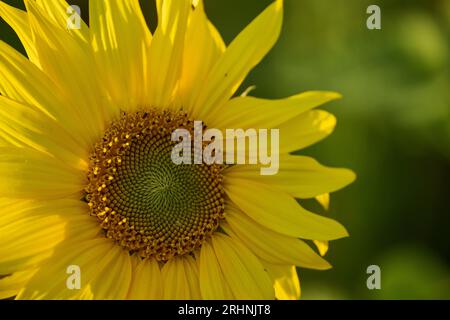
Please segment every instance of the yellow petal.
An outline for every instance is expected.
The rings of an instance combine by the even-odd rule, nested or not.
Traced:
[[[330,193],[326,193],[321,195],[314,197],[325,210],[329,210],[330,200]],[[320,255],[323,256],[327,253],[329,248],[329,244],[328,241],[323,241],[315,240],[313,241],[319,251]]]
[[[220,233],[216,233],[212,238],[212,242],[216,256],[219,262],[223,274],[235,298],[239,300],[258,300],[263,299],[265,300],[274,299],[274,293],[271,281],[259,260],[243,245],[238,241]]]
[[[126,298],[130,287],[132,275],[131,258],[128,251],[124,250],[115,244],[116,248],[111,251],[115,251],[115,256],[109,263],[105,265],[104,269],[93,277],[91,282],[87,286],[80,298],[84,299],[107,300],[122,300]],[[103,239],[104,241],[108,241],[107,239]]]
[[[200,1],[190,15],[187,29],[183,57],[183,64],[178,94],[182,102],[182,106],[195,118],[196,118],[193,102],[195,95],[202,89],[205,80],[211,69],[222,55],[225,50],[225,45],[219,33],[207,18],[204,9],[203,1]]]
[[[319,110],[312,110],[296,117],[280,125],[279,129],[280,139],[280,153],[287,153],[299,150],[311,145],[323,139],[332,133],[336,125],[336,118],[331,114],[325,111]]]
[[[274,282],[274,286],[276,298],[280,300],[299,300],[301,293],[300,284],[295,266],[276,265],[267,263],[263,263]]]
[[[2,211],[0,215],[0,227],[7,225],[12,222],[17,221],[17,216],[21,217],[27,210],[36,206],[31,200],[26,200],[6,198],[0,198],[0,208],[2,208]]]
[[[36,0],[36,3],[45,15],[51,21],[59,28],[66,29],[71,36],[76,38],[83,42],[87,42],[89,38],[89,29],[82,19],[80,21],[80,29],[75,28],[71,29],[67,29],[67,21],[69,16],[68,11],[69,4],[64,0],[50,0],[52,1],[44,0]]]
[[[24,47],[29,59],[35,64],[39,67],[39,60],[36,51],[30,27],[27,13],[24,11],[11,6],[3,2],[0,2],[0,16],[13,28],[20,40]]]
[[[151,259],[143,260],[138,257],[134,257],[136,265],[134,268],[132,280],[129,292],[127,299],[138,300],[161,300],[163,297],[163,285],[161,271],[158,263],[155,259]]]
[[[12,143],[8,141],[8,139],[1,135],[0,136],[0,147],[11,146],[18,146],[15,144],[10,144]]]
[[[72,239],[73,242],[95,238],[99,230],[97,221],[89,216],[87,205],[77,200],[61,200],[40,202],[4,199],[0,199],[0,204],[3,210],[0,216],[0,250],[0,274],[7,274],[33,266],[39,263],[50,256],[56,247],[65,239]]]
[[[198,267],[192,257],[188,256],[179,257],[173,258],[166,262],[162,269],[162,274],[164,285],[164,299],[177,300],[185,300],[200,299],[200,291],[198,275]]]
[[[89,2],[90,18],[90,28],[92,39],[92,44],[95,54],[96,61],[110,94],[118,105],[125,110],[136,108],[143,103],[143,90],[147,90],[148,80],[144,71],[143,65],[146,61],[151,40],[151,34],[147,26],[139,4],[139,0],[117,0],[113,1],[101,0],[95,0]]]
[[[276,42],[280,33],[282,23],[283,7],[283,1],[278,0],[273,3],[265,10],[248,26],[235,38],[211,71],[209,75],[205,80],[205,84],[198,93],[194,103],[199,119],[205,119],[205,116],[209,114],[213,117],[212,111],[220,114],[223,105],[233,95],[247,75],[263,58]]]
[[[160,5],[158,26],[156,30],[150,47],[148,61],[148,71],[149,83],[147,93],[146,104],[151,106],[160,107],[169,107],[173,101],[182,69],[183,51],[185,37],[188,18],[191,8],[191,0],[165,0]]]
[[[0,41],[0,93],[5,96],[17,101],[26,103],[40,107],[42,110],[54,115],[57,109],[49,94],[55,89],[52,82],[41,72],[41,70],[18,52],[3,41]]]
[[[230,288],[226,282],[213,248],[209,241],[207,241],[202,245],[200,253],[199,269],[200,275],[200,286],[202,298],[206,300],[232,300],[233,296]]]
[[[87,75],[96,71],[93,53],[90,44],[86,40],[72,35],[64,25],[64,28],[50,21],[45,11],[31,0],[25,0],[26,5],[36,45],[37,51],[43,71],[55,82],[65,99],[65,106],[73,112],[73,117],[80,127],[79,135],[84,134],[87,141],[93,144],[100,138],[106,125],[118,111],[107,102],[105,89],[97,78]]]
[[[242,179],[226,177],[225,190],[232,201],[250,217],[262,225],[270,229],[289,236],[315,240],[333,240],[348,236],[348,234],[344,227],[334,220],[311,213],[300,206],[293,197],[286,193],[265,185]]]
[[[80,129],[74,114],[74,110],[66,106],[71,105],[60,94],[59,90],[51,79],[43,73],[40,69],[19,53],[4,42],[0,41],[0,93],[5,96],[19,102],[39,108],[41,111],[53,117],[65,128],[82,143],[88,140],[88,144],[82,144],[87,148],[93,146],[88,139],[84,136],[84,132]]]
[[[307,268],[323,270],[331,267],[329,263],[316,254],[306,243],[299,239],[282,235],[264,227],[259,225],[256,221],[252,220],[239,210],[229,205],[226,212],[226,222],[221,225],[227,233],[231,234],[232,238],[237,237],[257,256],[266,261],[276,264],[284,264],[295,265]]]
[[[70,125],[73,120],[63,109],[64,101],[58,93],[54,83],[37,67],[11,47],[2,41],[0,41],[0,68],[2,71],[0,74],[0,93],[5,96],[19,102],[39,108],[43,112],[52,116],[64,125],[64,127],[72,128]]]
[[[330,200],[330,194],[328,193],[324,193],[324,194],[316,196],[315,198],[320,205],[326,210],[328,211],[329,210]]]
[[[313,241],[319,251],[320,255],[323,256],[326,254],[329,248],[329,244],[328,241],[323,241],[315,240]]]
[[[114,265],[123,253],[123,250],[112,241],[105,238],[95,240],[61,243],[57,248],[51,258],[47,260],[30,280],[25,287],[17,296],[18,299],[96,299],[96,293],[91,286],[92,281],[101,274],[106,274]],[[68,273],[68,266],[78,266],[80,270],[81,289],[72,289],[67,286],[68,278],[74,274]],[[104,285],[109,286],[106,282]]]
[[[326,193],[321,195],[314,197],[325,210],[329,210],[330,200],[330,193]],[[323,241],[315,240],[313,241],[319,251],[320,255],[323,256],[327,253],[329,248],[329,244],[328,241]]]
[[[13,297],[17,295],[19,291],[23,288],[36,271],[36,269],[28,269],[23,271],[17,272],[0,279],[0,299],[5,299]]]
[[[86,151],[73,139],[61,125],[52,118],[37,108],[16,102],[3,96],[0,96],[0,133],[6,133],[10,136],[14,137],[18,146],[26,146],[34,148],[42,152],[50,154],[75,167],[85,171],[88,165],[85,160],[88,156]]]
[[[356,177],[352,171],[347,169],[326,167],[320,164],[312,158],[303,156],[281,155],[279,159],[279,170],[277,174],[273,175],[260,175],[260,166],[250,165],[241,165],[232,167],[228,170],[226,175],[230,178],[249,179],[269,185],[271,187],[278,188],[298,198],[310,198],[341,189],[354,181]]]
[[[185,256],[183,260],[187,277],[185,278],[187,279],[191,294],[191,299],[198,300],[202,299],[201,294],[200,288],[199,271],[198,261],[194,258],[191,256]]]
[[[60,242],[64,239],[65,225],[65,220],[57,216],[41,217],[37,216],[32,217],[14,222],[0,227],[0,243],[2,244],[0,248],[0,268],[1,274],[8,274],[27,267],[31,266],[49,256],[49,252]]]
[[[50,157],[38,151],[22,148],[4,147],[0,149],[0,176],[2,176],[0,184],[0,196],[16,198],[51,199],[73,196],[81,197],[85,176],[84,172],[70,167],[58,160]]]
[[[97,220],[89,216],[90,210],[86,203],[77,199],[67,199],[46,201],[28,200],[5,198],[0,198],[0,206],[3,210],[0,216],[0,227],[6,227],[12,223],[25,218],[37,217],[58,216],[68,225],[66,229],[66,235],[82,239],[93,238],[99,232]]]
[[[309,91],[284,99],[273,100],[261,99],[247,96],[234,98],[225,104],[220,111],[220,116],[206,115],[205,122],[214,127],[222,129],[231,128],[241,128],[245,129],[252,128],[278,128],[279,125],[309,110],[319,106],[327,102],[341,98],[339,94],[332,92]]]

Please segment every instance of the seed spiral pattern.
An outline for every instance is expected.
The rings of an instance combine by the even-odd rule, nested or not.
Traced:
[[[112,124],[106,131],[101,141],[97,143],[91,155],[86,192],[86,198],[92,214],[98,218],[106,236],[141,257],[154,257],[159,261],[166,261],[176,256],[189,253],[198,248],[217,229],[224,214],[224,194],[222,172],[223,167],[219,165],[193,164],[173,164],[171,157],[172,149],[178,142],[171,141],[171,135],[174,130],[184,128],[190,131],[193,140],[193,122],[185,113],[179,112],[150,110],[131,113],[123,113],[120,119]],[[192,157],[196,151],[192,148]]]

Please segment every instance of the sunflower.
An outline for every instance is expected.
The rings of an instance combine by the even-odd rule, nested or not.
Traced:
[[[79,28],[67,28],[68,4],[63,0],[25,0],[26,12],[0,2],[0,16],[15,30],[27,53],[26,58],[4,42],[0,42],[0,273],[0,298],[29,299],[298,299],[301,293],[296,267],[326,270],[331,265],[323,259],[329,241],[348,236],[345,228],[337,222],[304,209],[296,199],[315,198],[326,207],[330,193],[352,182],[355,176],[350,170],[326,167],[309,157],[292,155],[293,151],[309,146],[330,134],[335,126],[335,117],[315,107],[340,97],[338,93],[313,91],[278,100],[267,100],[235,93],[246,76],[263,58],[278,39],[282,23],[283,1],[274,1],[227,46],[205,14],[202,1],[182,0],[157,0],[158,24],[153,34],[149,31],[137,0],[90,0],[88,27],[82,20]],[[280,133],[279,173],[271,176],[260,175],[259,165],[175,165],[170,159],[172,147],[171,132],[177,128],[190,128],[194,120],[202,120],[206,128],[278,128]],[[80,287],[70,288],[68,282],[73,266],[79,269]]]

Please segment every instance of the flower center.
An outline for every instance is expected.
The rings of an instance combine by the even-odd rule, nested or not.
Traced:
[[[177,112],[149,110],[125,114],[107,129],[101,141],[97,143],[91,156],[90,168],[88,172],[87,199],[92,215],[98,217],[107,237],[112,239],[132,253],[136,253],[143,257],[154,257],[160,261],[166,261],[175,256],[186,254],[201,246],[204,241],[217,229],[224,213],[224,191],[222,181],[222,165],[190,164],[174,164],[171,158],[172,149],[178,142],[171,141],[171,135],[174,130],[183,128],[189,130],[193,137],[193,121],[189,119],[185,113]]]

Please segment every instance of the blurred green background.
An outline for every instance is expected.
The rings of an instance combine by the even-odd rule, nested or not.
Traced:
[[[257,85],[252,95],[268,98],[280,98],[307,90],[335,90],[345,95],[343,100],[329,104],[324,108],[337,115],[338,125],[334,134],[322,142],[299,153],[317,157],[323,164],[352,168],[358,175],[357,181],[349,187],[332,195],[330,212],[320,212],[341,221],[350,230],[350,238],[333,242],[327,256],[334,268],[328,271],[299,270],[303,299],[450,299],[450,211],[448,202],[450,198],[450,92],[449,79],[450,0],[387,0],[381,1],[349,0],[285,0],[285,19],[281,37],[275,48],[251,74],[240,91],[251,85]],[[268,4],[271,0],[205,0],[207,13],[228,44]],[[381,7],[382,30],[368,30],[366,26],[366,8],[373,3]],[[366,268],[373,263],[381,268],[381,290],[368,290]],[[4,22],[0,20],[0,38],[23,51],[14,33]],[[152,1],[141,1],[151,28],[155,27],[155,11]],[[87,0],[71,0],[71,4],[80,5],[84,20],[88,20]],[[21,1],[7,0],[11,4],[22,7]]]

